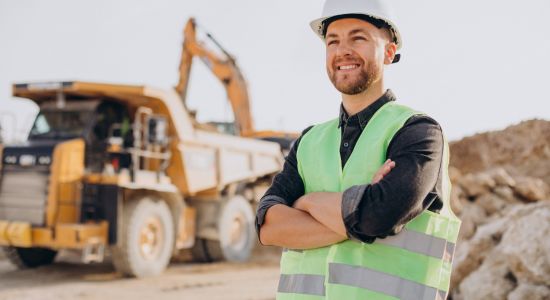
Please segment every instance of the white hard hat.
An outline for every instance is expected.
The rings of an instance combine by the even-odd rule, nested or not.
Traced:
[[[326,29],[324,24],[327,19],[342,18],[347,16],[354,17],[363,16],[374,21],[382,22],[386,24],[393,35],[393,38],[398,50],[402,47],[402,38],[396,25],[392,20],[389,10],[384,2],[388,0],[326,0],[322,13],[322,17],[314,20],[309,24],[313,30],[323,41]]]

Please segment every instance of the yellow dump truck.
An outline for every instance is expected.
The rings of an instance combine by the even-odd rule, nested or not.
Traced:
[[[40,108],[26,143],[14,145],[3,144],[0,184],[0,244],[9,259],[20,267],[32,267],[52,263],[59,249],[73,249],[81,251],[84,262],[102,261],[106,250],[110,251],[116,269],[127,276],[145,276],[158,274],[164,270],[172,257],[181,251],[189,251],[196,260],[207,261],[222,259],[241,261],[248,260],[255,241],[253,221],[253,203],[260,197],[283,162],[280,146],[276,143],[229,135],[203,128],[189,114],[176,90],[162,90],[151,87],[79,82],[46,82],[13,84],[13,95],[34,101]]]

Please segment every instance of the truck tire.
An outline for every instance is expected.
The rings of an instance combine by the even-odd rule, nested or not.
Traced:
[[[242,195],[236,195],[227,201],[227,203],[222,207],[218,225],[219,237],[219,241],[210,240],[206,240],[205,244],[208,254],[212,260],[219,260],[224,259],[228,261],[238,262],[242,262],[246,261],[250,258],[256,237],[254,225],[254,213],[251,204]]]
[[[156,201],[148,197],[144,197],[130,202],[124,205],[123,210],[123,218],[121,235],[118,244],[112,247],[113,263],[116,270],[126,276],[133,277],[142,277],[158,275],[165,270],[172,255],[174,243],[174,222],[168,206],[165,202],[160,200]]]
[[[3,247],[3,251],[9,261],[18,268],[21,269],[33,268],[53,263],[54,260],[57,254],[57,251],[49,249],[43,248],[27,248],[13,247]]]

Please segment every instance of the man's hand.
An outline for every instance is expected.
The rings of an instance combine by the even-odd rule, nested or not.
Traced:
[[[372,179],[371,184],[375,184],[382,180],[384,176],[385,176],[396,166],[395,162],[390,159],[387,159],[385,163],[381,166],[375,174]]]
[[[341,209],[342,201],[342,193],[324,192],[313,192],[305,195],[296,200],[293,207],[308,213],[315,219],[339,235],[346,236],[346,229],[342,217]],[[395,166],[395,162],[390,159],[388,159],[378,170],[373,177],[372,184],[376,184],[386,176]]]

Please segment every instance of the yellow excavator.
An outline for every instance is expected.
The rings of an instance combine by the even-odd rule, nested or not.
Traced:
[[[182,48],[181,61],[179,69],[179,82],[175,88],[178,93],[185,103],[187,93],[190,74],[194,58],[199,58],[211,71],[223,85],[225,89],[234,114],[234,124],[226,124],[219,122],[212,124],[231,132],[232,131],[227,129],[228,125],[234,125],[234,133],[244,137],[249,137],[267,140],[276,142],[280,144],[284,152],[288,151],[292,143],[299,135],[299,133],[278,131],[259,131],[255,130],[250,105],[249,95],[246,81],[241,71],[236,62],[235,57],[228,52],[210,33],[206,33],[206,37],[216,46],[223,56],[210,49],[208,49],[205,42],[197,40],[197,31],[198,25],[194,18],[190,18],[186,24],[184,30],[184,40]]]

